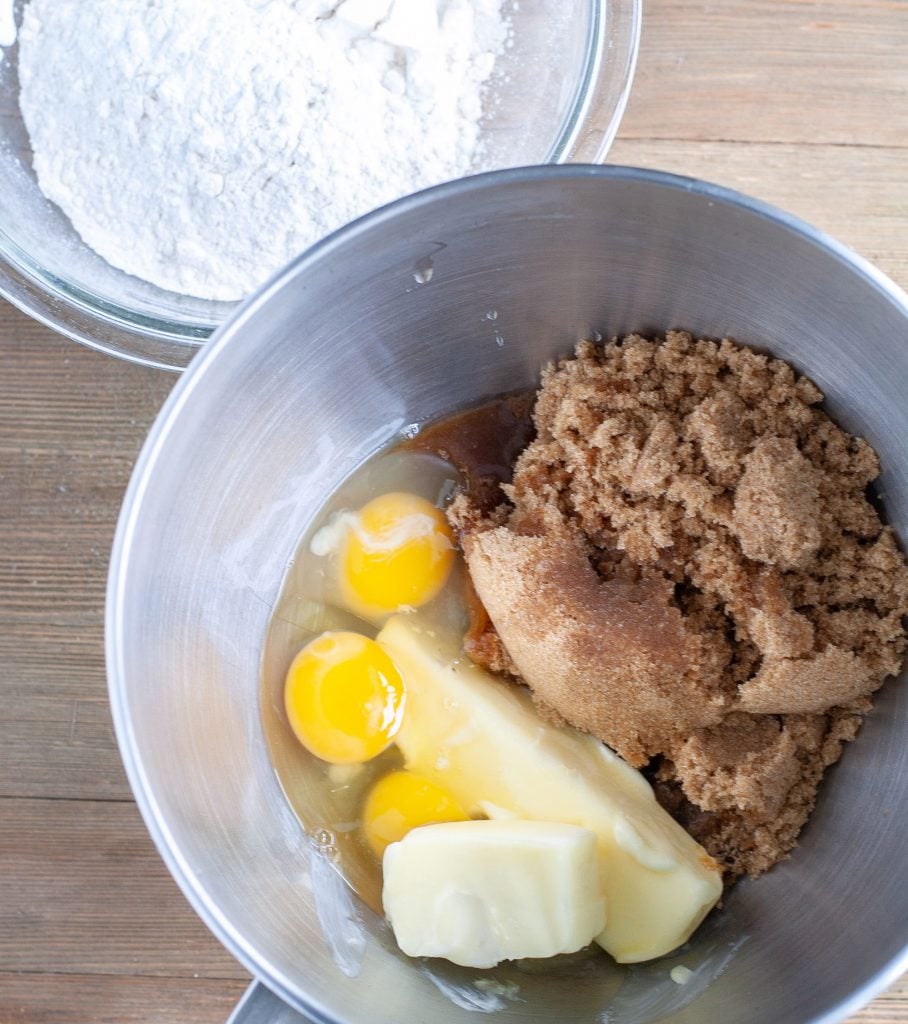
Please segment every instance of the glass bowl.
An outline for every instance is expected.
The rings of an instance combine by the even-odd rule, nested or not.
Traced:
[[[42,196],[32,170],[29,140],[18,107],[18,46],[0,51],[0,189],[0,294],[39,321],[73,339],[110,354],[154,367],[183,369],[207,337],[226,319],[237,303],[205,300],[170,292],[114,268],[85,245],[60,210]],[[486,120],[484,132],[485,152],[479,170],[543,163],[598,162],[604,158],[621,120],[633,74],[640,32],[640,0],[521,0],[512,13],[513,43],[496,67],[495,107]],[[16,24],[20,22],[24,0],[15,0]]]

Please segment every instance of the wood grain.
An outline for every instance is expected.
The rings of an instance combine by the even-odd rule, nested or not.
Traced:
[[[247,983],[232,980],[177,977],[173,978],[122,977],[96,974],[54,974],[43,972],[39,975],[27,974],[7,975],[0,991],[0,1019],[6,1024],[188,1024],[193,1021],[225,1021],[244,990]]]
[[[901,0],[657,0],[646,4],[641,52],[634,88],[620,135],[627,139],[675,139],[859,146],[908,147],[908,79],[905,62],[908,51],[908,11]]]
[[[177,378],[113,360],[56,337],[4,303],[0,317],[0,643],[0,686],[4,710],[0,732],[0,796],[40,796],[127,800],[130,795],[114,741],[108,713],[103,658],[103,610],[106,567],[120,502],[145,431]]]
[[[246,974],[207,932],[170,879],[134,807],[116,749],[107,704],[103,657],[103,603],[107,559],[122,495],[144,435],[176,378],[101,356],[57,337],[0,302],[0,1024],[212,1024],[224,1020],[245,986]],[[908,283],[908,4],[902,0],[646,0],[643,43],[633,96],[610,160],[709,178],[782,206],[851,245],[904,286]],[[908,979],[903,979],[856,1016],[852,1024],[908,1024]]]
[[[202,923],[179,896],[174,900],[173,881],[149,840],[140,815],[132,802],[55,799],[0,799],[0,962],[6,970],[31,973],[109,974],[244,979],[244,972],[220,945],[211,940]]]

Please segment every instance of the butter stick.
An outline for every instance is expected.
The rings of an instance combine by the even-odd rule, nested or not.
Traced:
[[[443,957],[464,966],[487,969],[504,960],[548,957],[577,951],[589,944],[604,927],[605,909],[600,887],[596,837],[586,829],[552,822],[484,820],[434,824],[415,829],[386,849],[383,860],[383,905],[401,949],[410,956]]]
[[[469,811],[530,820],[562,822],[587,829],[596,835],[601,876],[607,911],[606,925],[596,940],[620,963],[640,962],[666,954],[686,941],[722,894],[721,875],[715,862],[658,804],[646,779],[597,740],[571,729],[555,727],[540,720],[530,698],[521,689],[493,677],[444,644],[417,616],[394,616],[377,636],[402,673],[407,687],[407,708],[397,741],[409,769],[422,773],[444,787]]]

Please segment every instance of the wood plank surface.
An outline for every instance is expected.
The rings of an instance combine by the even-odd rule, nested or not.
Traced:
[[[675,139],[856,146],[908,147],[908,79],[905,72],[908,49],[908,10],[901,0],[654,0],[645,4],[643,40],[632,99],[620,133],[626,139]]]
[[[36,1020],[57,1024],[188,1024],[195,1021],[225,1021],[246,987],[246,982],[190,977],[145,977],[138,975],[125,979],[121,976],[97,974],[55,974],[43,972],[38,976],[26,973],[6,976],[0,994],[0,1019],[6,1024],[33,1024]]]
[[[107,705],[103,658],[103,600],[108,555],[120,501],[143,437],[176,378],[99,355],[57,337],[0,301],[0,977],[0,1024],[214,1024],[225,1019],[245,985],[246,974],[200,923],[166,872],[135,809],[117,754]],[[898,0],[647,0],[637,82],[610,160],[709,178],[782,206],[853,246],[903,286],[908,286],[908,3]],[[905,978],[854,1017],[860,1024],[908,1024],[908,982]]]
[[[27,973],[130,975],[180,977],[191,963],[193,977],[244,980],[244,970],[208,935],[202,922],[180,902],[173,904],[173,883],[149,838],[133,802],[22,798],[0,800],[0,961],[6,970]]]

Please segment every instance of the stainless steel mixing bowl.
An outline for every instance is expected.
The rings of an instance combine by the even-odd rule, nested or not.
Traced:
[[[813,818],[792,858],[755,883],[741,883],[684,954],[621,974],[606,967],[578,977],[499,973],[520,989],[477,989],[474,973],[426,966],[402,957],[381,920],[352,901],[288,809],[268,762],[258,706],[263,635],[289,558],[320,503],[360,462],[412,424],[536,381],[541,365],[583,336],[679,326],[769,349],[810,374],[827,394],[829,410],[850,430],[869,439],[882,458],[881,497],[891,523],[908,538],[908,300],[892,283],[840,245],[784,214],[712,185],[647,171],[576,166],[500,172],[454,183],[403,200],[341,230],[297,260],[237,312],[181,379],[150,434],[126,498],[112,559],[107,621],[110,688],[118,738],[136,797],[162,855],[193,905],[219,938],[267,986],[309,1019],[325,1022],[446,1024],[467,1019],[470,1000],[504,1022],[735,1024],[827,1024],[847,1016],[908,966],[908,832],[902,823],[908,790],[908,694],[890,681],[856,743],[829,776]],[[236,1017],[248,1020],[300,1019],[258,987]],[[695,969],[686,987],[667,980],[674,962]]]

